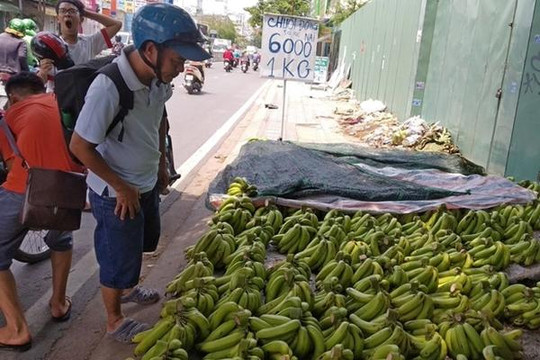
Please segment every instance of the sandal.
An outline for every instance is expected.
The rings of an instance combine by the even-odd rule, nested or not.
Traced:
[[[131,342],[133,336],[137,334],[150,328],[149,324],[139,322],[133,319],[129,318],[124,318],[123,322],[120,325],[115,331],[111,332],[107,332],[107,335],[115,340],[120,342],[127,343]]]
[[[121,297],[121,303],[125,303],[132,302],[136,303],[140,305],[149,305],[157,302],[160,298],[159,292],[155,289],[147,288],[140,286],[136,286],[131,292],[130,294]]]
[[[56,317],[51,315],[53,321],[56,322],[64,322],[70,319],[72,307],[72,302],[70,298],[68,297],[67,296],[65,300],[68,304],[68,308],[64,314],[60,316]]]

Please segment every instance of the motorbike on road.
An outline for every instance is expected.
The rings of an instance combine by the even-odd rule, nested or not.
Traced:
[[[227,60],[224,60],[223,63],[224,68],[226,72],[230,72],[232,70],[232,66],[231,61]]]
[[[241,59],[240,63],[240,67],[243,73],[246,73],[249,68],[249,60],[247,59]]]
[[[213,64],[213,58],[208,59],[204,60],[205,69],[206,68],[210,68]]]
[[[186,62],[184,72],[184,84],[183,82],[184,87],[189,94],[193,94],[197,92],[201,92],[204,82],[204,71],[202,65],[191,62]]]

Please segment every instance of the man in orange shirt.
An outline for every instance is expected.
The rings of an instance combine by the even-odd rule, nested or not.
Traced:
[[[9,107],[5,115],[5,120],[14,136],[18,148],[30,167],[36,167],[69,171],[78,171],[77,167],[71,160],[63,135],[58,107],[54,94],[46,94],[43,82],[38,76],[29,72],[23,72],[11,77],[6,84],[5,88],[8,98]],[[5,161],[9,170],[6,181],[0,187],[0,270],[0,309],[6,320],[6,325],[0,329],[0,350],[8,350],[25,351],[31,348],[31,334],[18,298],[15,280],[10,268],[14,252],[20,245],[28,229],[20,223],[19,216],[23,204],[27,174],[22,159],[14,155],[3,130],[0,129],[0,155]],[[49,302],[52,321],[67,321],[71,313],[71,301],[66,295],[66,286],[72,258],[72,237],[70,232],[49,231],[45,241],[51,249],[52,277],[52,295]]]

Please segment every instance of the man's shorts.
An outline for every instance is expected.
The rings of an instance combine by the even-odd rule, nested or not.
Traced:
[[[24,202],[24,194],[19,194],[0,187],[0,207],[1,211],[0,216],[0,271],[10,269],[15,252],[20,246],[25,236],[29,229],[23,226],[20,222],[20,214],[22,206]],[[73,245],[72,236],[72,232],[63,232],[50,230],[44,239],[46,244],[54,251],[66,251],[72,249]]]
[[[107,287],[117,289],[128,289],[138,284],[142,263],[142,253],[156,250],[160,234],[159,193],[157,185],[152,191],[142,194],[140,198],[141,209],[132,220],[128,216],[122,221],[114,212],[116,205],[116,197],[100,196],[90,189],[89,197],[93,214],[97,222],[94,235],[95,250],[100,269],[100,283]]]

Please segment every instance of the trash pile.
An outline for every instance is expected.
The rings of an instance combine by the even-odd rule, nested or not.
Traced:
[[[377,148],[386,147],[394,147],[412,149],[422,151],[429,151],[444,152],[450,154],[459,154],[461,150],[454,144],[450,131],[438,123],[428,123],[418,116],[412,117],[402,122],[393,114],[387,110],[386,104],[378,100],[369,99],[360,103],[349,101],[345,104],[340,104],[333,112],[338,117],[338,121],[346,134],[357,138],[366,145]]]

